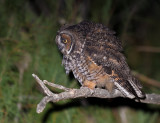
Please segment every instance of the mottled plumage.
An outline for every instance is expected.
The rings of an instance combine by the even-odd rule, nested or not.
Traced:
[[[121,53],[122,49],[121,41],[114,35],[116,33],[103,25],[90,22],[84,21],[78,24],[70,26],[63,26],[58,32],[56,38],[56,42],[60,51],[61,51],[63,55],[63,59],[62,64],[64,65],[67,75],[71,70],[75,77],[80,83],[83,86],[90,87],[88,88],[94,89],[95,87],[104,88],[108,89],[111,93],[115,88],[121,91],[126,97],[131,98],[144,98],[145,96],[141,90],[142,87],[137,79],[133,76],[132,76],[129,68],[126,62],[125,56]]]

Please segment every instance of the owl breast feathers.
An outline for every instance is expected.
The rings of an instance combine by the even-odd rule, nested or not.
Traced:
[[[114,35],[116,33],[103,25],[90,22],[86,21],[82,21],[81,23],[75,25],[69,26],[63,26],[58,32],[56,38],[56,43],[63,56],[62,64],[64,65],[67,75],[71,70],[73,73],[75,78],[79,81],[81,85],[93,89],[96,87],[100,88],[104,88],[111,92],[115,89],[117,89],[124,95],[129,98],[135,98],[137,99],[146,97],[145,95],[141,90],[142,87],[139,82],[131,73],[125,58],[123,54],[121,53],[122,49],[121,41]]]

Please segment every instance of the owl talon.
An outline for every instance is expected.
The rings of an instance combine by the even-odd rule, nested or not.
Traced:
[[[89,90],[91,93],[91,95],[94,94],[94,89],[89,88],[85,86],[81,86],[80,89],[85,89],[85,88],[89,89]],[[87,98],[87,97],[86,96],[86,98]]]
[[[90,90],[92,96],[93,92],[94,94],[94,89],[88,88],[90,87],[82,86],[81,85],[80,89],[85,89],[86,88]]]
[[[93,93],[94,95],[94,90],[89,88],[92,96]]]

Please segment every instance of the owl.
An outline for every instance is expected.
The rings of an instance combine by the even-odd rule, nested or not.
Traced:
[[[140,99],[145,97],[145,94],[141,90],[142,87],[138,80],[132,75],[130,69],[122,52],[122,48],[121,41],[115,36],[115,32],[111,30],[104,25],[87,21],[83,21],[75,25],[65,26],[61,27],[56,36],[56,43],[58,46],[58,48],[63,55],[62,63],[64,66],[67,74],[72,71],[74,76],[79,82],[82,86],[87,87],[91,89],[98,88],[102,88],[106,89],[111,93],[114,89],[118,89],[125,97],[133,99]]]

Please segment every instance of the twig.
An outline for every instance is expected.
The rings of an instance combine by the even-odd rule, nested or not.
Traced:
[[[120,91],[116,90],[111,93],[105,89],[96,88],[93,90],[86,87],[82,87],[79,89],[73,89],[64,87],[64,86],[51,83],[46,80],[42,81],[43,80],[40,80],[38,76],[34,74],[32,74],[32,75],[38,83],[42,88],[44,92],[47,96],[44,97],[37,106],[37,113],[39,113],[43,111],[45,107],[48,102],[57,102],[63,100],[76,98],[85,97],[85,98],[90,97],[107,98],[125,97]],[[141,99],[140,102],[154,104],[160,104],[160,95],[156,94],[146,94],[146,98],[145,99]],[[47,88],[45,84],[52,86],[52,87],[64,90],[65,91],[58,94],[56,94],[52,92]]]
[[[20,42],[18,40],[9,38],[0,38],[0,42],[9,41],[11,41],[15,43]]]
[[[141,81],[153,86],[158,87],[160,88],[160,82],[151,78],[148,77],[142,74],[138,73],[134,71],[132,71],[133,75],[135,76]]]
[[[43,80],[44,84],[46,84],[53,87],[66,91],[69,91],[70,89],[71,88],[67,88],[61,85],[56,84],[46,81],[48,80]]]
[[[48,96],[54,96],[54,95],[45,85],[42,80],[40,80],[38,76],[34,74],[31,75],[36,79],[36,80],[43,90],[44,93]]]
[[[160,53],[160,48],[158,47],[144,46],[137,46],[136,49],[137,51],[142,52],[156,53]]]

